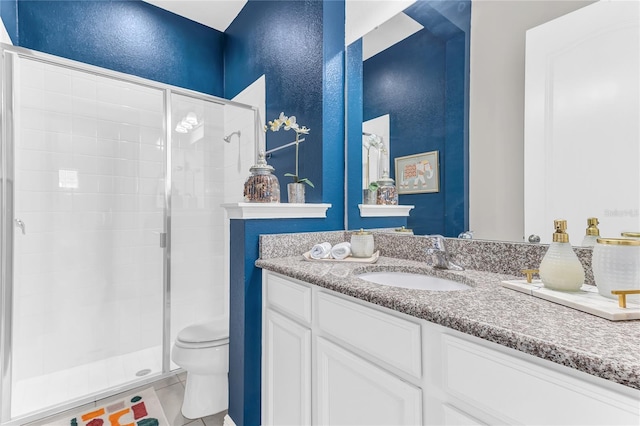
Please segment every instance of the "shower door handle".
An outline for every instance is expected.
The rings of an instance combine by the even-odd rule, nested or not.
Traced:
[[[159,242],[160,248],[166,248],[167,246],[167,234],[166,232],[158,231],[151,231],[155,234],[159,236]]]
[[[16,227],[20,228],[23,235],[27,234],[26,233],[26,227],[24,222],[20,219],[16,218],[15,221],[15,223]]]

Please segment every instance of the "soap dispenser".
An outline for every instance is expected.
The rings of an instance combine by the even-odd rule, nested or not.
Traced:
[[[587,221],[588,226],[586,230],[586,234],[582,242],[582,246],[589,247],[594,247],[596,243],[596,239],[600,237],[599,230],[597,226],[599,222],[597,218],[588,218]]]
[[[584,270],[569,241],[569,237],[566,232],[567,224],[566,220],[554,220],[555,232],[553,235],[553,241],[550,245],[539,267],[539,275],[545,287],[553,290],[566,291],[578,291],[584,282],[585,276]]]

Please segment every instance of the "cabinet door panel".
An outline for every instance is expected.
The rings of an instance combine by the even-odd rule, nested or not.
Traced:
[[[267,308],[265,318],[266,324],[263,354],[265,358],[263,364],[264,371],[263,378],[263,424],[272,425],[307,425],[311,423],[311,330]]]
[[[420,325],[370,308],[320,291],[317,298],[318,314],[318,324],[321,330],[351,345],[367,354],[376,358],[415,377],[421,377],[422,373],[421,354],[421,336]]]
[[[638,403],[630,398],[587,382],[526,361],[516,357],[450,336],[444,334],[444,388],[447,393],[465,402],[510,424],[563,425],[589,425],[640,424],[640,414]]]
[[[421,425],[422,415],[422,398],[420,389],[403,381],[384,370],[362,359],[348,351],[322,338],[317,338],[316,343],[316,367],[315,396],[317,400],[317,424],[326,425]]]
[[[456,409],[446,404],[443,404],[444,420],[444,426],[482,426],[485,424],[479,422],[475,419],[469,416],[458,409]]]
[[[301,322],[307,324],[311,323],[311,289],[308,285],[304,285],[293,281],[292,279],[279,276],[269,272],[266,276],[266,299],[269,306],[275,308]]]

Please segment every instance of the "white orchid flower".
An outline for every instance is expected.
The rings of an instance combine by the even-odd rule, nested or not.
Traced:
[[[298,124],[295,116],[287,117],[282,111],[277,119],[268,122],[271,131],[279,131],[282,126],[284,126],[284,130],[292,130],[296,133],[295,146],[296,150],[295,161],[295,174],[289,173],[285,173],[285,176],[293,177],[295,183],[305,183],[312,187],[314,186],[308,178],[300,178],[298,174],[299,170],[298,164],[299,160],[298,150],[299,148],[299,142],[305,139],[300,140],[300,134],[309,134],[310,129],[304,126]],[[266,132],[267,126],[266,125],[265,130]]]
[[[298,124],[296,122],[296,117],[294,116],[290,116],[292,117],[288,117],[284,122],[285,130],[289,130],[293,128],[295,130],[298,126]]]
[[[279,131],[282,125],[282,122],[278,119],[277,119],[273,121],[269,121],[270,130],[276,132],[274,131]]]

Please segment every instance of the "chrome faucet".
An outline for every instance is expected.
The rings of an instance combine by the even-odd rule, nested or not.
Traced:
[[[430,263],[434,268],[454,270],[461,271],[465,268],[452,262],[449,260],[449,254],[446,249],[444,236],[440,235],[426,235],[426,237],[433,239],[433,247],[426,249],[426,253],[430,258]]]

